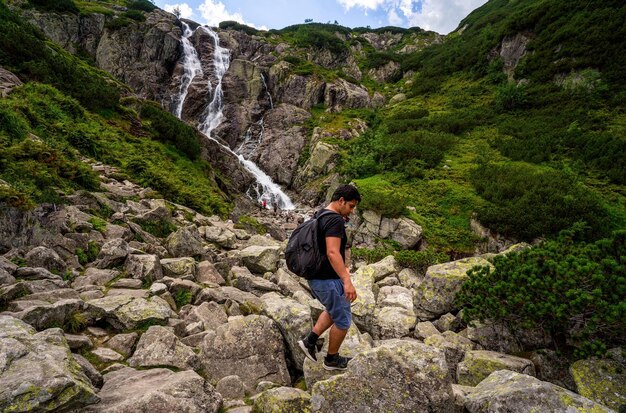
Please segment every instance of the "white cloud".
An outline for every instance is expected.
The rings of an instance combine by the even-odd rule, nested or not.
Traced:
[[[207,25],[215,27],[219,25],[220,22],[225,21],[234,21],[262,30],[267,30],[267,26],[257,26],[252,23],[245,21],[242,14],[237,12],[233,13],[229,12],[221,1],[205,0],[198,8]]]
[[[163,8],[163,9],[169,12],[173,13],[175,9],[178,9],[180,13],[180,18],[184,18],[189,19],[193,14],[193,9],[186,3],[181,3],[179,4],[165,4]]]
[[[433,30],[445,34],[455,29],[460,21],[472,11],[486,2],[488,0],[336,0],[347,10],[354,8],[362,8],[364,11],[381,9],[387,12],[387,16],[390,24],[400,25],[406,20],[410,26],[418,26],[427,30]]]

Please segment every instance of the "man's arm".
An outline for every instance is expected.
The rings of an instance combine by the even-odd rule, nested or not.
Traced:
[[[331,265],[342,281],[344,286],[344,291],[347,299],[352,302],[357,298],[357,293],[351,281],[350,275],[344,263],[343,258],[340,252],[341,242],[341,238],[337,237],[325,237],[326,242],[327,256]]]

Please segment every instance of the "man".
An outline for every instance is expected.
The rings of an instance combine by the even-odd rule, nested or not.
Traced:
[[[351,281],[349,271],[345,264],[345,252],[347,240],[345,228],[345,220],[353,211],[362,198],[355,186],[345,185],[335,189],[330,204],[324,209],[335,212],[323,216],[318,220],[320,239],[320,249],[325,258],[320,271],[313,279],[307,280],[314,296],[324,305],[325,309],[319,317],[311,332],[298,343],[307,358],[317,362],[316,351],[316,342],[320,335],[330,328],[328,351],[323,364],[325,370],[345,370],[350,359],[339,355],[339,349],[351,324],[352,315],[350,305],[357,297],[357,293]],[[316,212],[316,217],[324,210]]]

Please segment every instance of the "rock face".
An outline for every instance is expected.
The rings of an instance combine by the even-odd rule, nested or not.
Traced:
[[[476,388],[467,395],[465,408],[471,413],[528,412],[535,411],[560,413],[579,412],[612,412],[609,408],[603,406],[572,392],[547,382],[543,382],[533,377],[506,370],[501,370],[493,373],[479,384]]]
[[[249,391],[253,391],[260,380],[266,380],[283,385],[287,385],[291,382],[284,357],[284,348],[282,335],[273,321],[263,316],[252,315],[245,317],[231,317],[227,324],[218,327],[216,331],[208,333],[200,346],[201,350],[200,359],[209,380],[216,381],[226,376],[235,375],[240,377]]]
[[[11,90],[15,87],[21,85],[22,83],[18,77],[11,72],[0,67],[0,97],[6,97]]]
[[[392,240],[396,242],[404,249],[411,249],[417,246],[422,237],[422,228],[410,219],[405,217],[395,218],[384,218],[375,212],[366,210],[355,221],[356,230],[353,230],[353,241],[356,245],[373,246],[379,238]]]
[[[392,340],[362,354],[351,361],[346,373],[338,375],[330,379],[316,383],[312,390],[312,412],[354,412],[377,411],[412,412],[445,412],[452,411],[454,403],[452,397],[451,382],[443,353],[417,342]]]
[[[51,329],[37,334],[34,329],[23,322],[12,317],[0,315],[0,387],[0,411],[50,411],[80,409],[99,400],[91,383],[71,355],[69,347],[60,329]]]
[[[222,404],[222,399],[218,392],[199,375],[192,371],[173,372],[166,369],[137,370],[130,368],[123,368],[105,375],[105,383],[99,394],[102,399],[100,403],[89,407],[85,412],[103,412],[128,413],[141,411],[152,412],[182,411],[195,413],[218,412]]]

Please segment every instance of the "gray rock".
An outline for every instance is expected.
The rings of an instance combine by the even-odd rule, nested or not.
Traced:
[[[124,356],[111,349],[107,348],[96,348],[91,351],[92,355],[101,363],[107,363],[118,362],[124,360]]]
[[[170,329],[159,326],[151,326],[140,338],[133,356],[128,360],[128,364],[132,367],[148,367],[169,366],[184,370],[188,368],[192,370],[198,368],[198,357],[191,348],[181,343],[174,333]]]
[[[309,307],[298,302],[290,298],[284,298],[275,293],[269,293],[261,296],[262,304],[263,314],[275,321],[279,327],[288,346],[296,368],[302,368],[305,358],[297,342],[299,340],[311,330],[311,315]]]
[[[456,317],[450,313],[446,313],[433,323],[438,330],[442,332],[453,330],[456,330],[461,324],[460,320]]]
[[[16,272],[19,267],[4,257],[0,257],[0,269],[1,269],[12,275]]]
[[[159,280],[163,278],[163,272],[159,257],[157,255],[147,254],[138,254],[140,255],[130,254],[126,260],[124,267],[125,271],[133,278],[148,282]]]
[[[448,368],[443,354],[437,350],[416,341],[398,340],[391,340],[358,356],[350,362],[347,372],[317,383],[312,387],[312,412],[328,412],[333,411],[350,412],[377,411],[412,412],[451,412],[454,405]]]
[[[161,259],[160,263],[163,269],[163,274],[168,277],[179,278],[193,279],[196,274],[196,263],[194,259],[190,257],[182,257],[184,258]]]
[[[40,267],[45,268],[51,271],[55,271],[58,273],[64,273],[67,268],[66,264],[54,250],[41,246],[34,248],[26,254],[25,259],[29,267]]]
[[[262,274],[266,272],[276,272],[278,263],[280,251],[279,247],[250,246],[241,251],[240,256],[244,265],[251,271],[253,272]]]
[[[207,330],[215,330],[220,326],[228,322],[228,317],[222,305],[212,302],[204,302],[198,306],[195,306],[185,314],[180,315],[183,320],[188,324],[200,322],[202,326],[202,331]]]
[[[223,248],[231,249],[236,247],[237,243],[237,238],[234,232],[228,229],[223,227],[213,226],[206,226],[205,229],[205,239],[210,242],[214,243]]]
[[[16,281],[16,279],[4,269],[0,268],[0,286],[14,284]]]
[[[463,361],[458,364],[457,373],[457,378],[458,384],[471,386],[475,386],[494,371],[506,369],[524,374],[535,376],[535,369],[533,363],[528,359],[490,351],[478,350],[467,350]]]
[[[9,316],[0,315],[0,370],[0,411],[46,411],[80,409],[99,400],[91,383],[74,359],[60,329],[52,329],[38,333],[31,327],[19,320]]]
[[[63,280],[60,276],[54,274],[44,268],[39,268],[23,267],[17,269],[15,273],[15,277],[19,279],[28,280]]]
[[[250,292],[258,296],[262,295],[268,292],[281,292],[280,287],[273,283],[261,277],[253,275],[248,269],[249,268],[235,266],[231,268],[230,276],[229,276],[232,286],[246,292]]]
[[[291,387],[279,387],[263,391],[255,400],[253,410],[260,413],[296,412],[306,412],[310,411],[311,401],[311,395],[303,390]]]
[[[59,326],[65,326],[79,329],[91,324],[103,314],[99,309],[92,307],[80,299],[65,299],[52,304],[36,305],[28,308],[15,315],[22,320],[31,325],[38,330]]]
[[[427,320],[435,318],[454,310],[454,300],[463,282],[468,279],[466,272],[475,266],[490,265],[488,261],[478,257],[471,257],[447,263],[436,265],[429,267],[423,281],[415,291],[414,298],[414,302],[417,316],[423,320]]]
[[[565,413],[574,412],[613,412],[608,408],[596,403],[577,394],[547,382],[543,382],[533,377],[507,370],[500,370],[491,374],[477,385],[474,390],[467,395],[465,406],[470,413],[530,412],[534,411],[541,412]]]
[[[506,326],[500,323],[495,323],[485,319],[485,322],[472,322],[470,326],[467,329],[467,338],[479,344],[484,348],[488,350],[509,353],[514,353],[521,352],[522,348],[517,340]]]
[[[89,305],[96,307],[102,310],[107,320],[114,328],[132,330],[142,325],[151,324],[165,324],[167,320],[171,315],[171,310],[166,301],[159,297],[152,297],[147,299],[141,298],[134,298],[127,295],[121,295],[119,296],[108,296],[104,298],[88,301]]]
[[[113,280],[120,275],[120,271],[114,270],[100,269],[91,267],[85,271],[84,275],[75,278],[72,284],[72,288],[77,289],[89,285],[104,286]]]
[[[77,335],[65,333],[64,335],[71,350],[90,349],[93,345],[93,344],[90,338],[84,335]]]
[[[184,227],[169,235],[165,242],[165,246],[173,258],[174,257],[191,257],[201,255],[204,251],[202,240],[196,226],[187,226],[189,227]]]
[[[374,283],[374,270],[369,266],[364,266],[357,269],[355,273],[351,275],[352,281],[357,293],[357,298],[352,304],[352,312],[355,323],[363,330],[368,331],[372,331],[374,314],[376,306],[376,299],[373,291]]]
[[[139,336],[136,332],[125,334],[118,334],[106,341],[105,346],[117,352],[125,357],[129,357],[132,353]]]
[[[217,382],[216,387],[216,391],[221,394],[223,398],[228,399],[242,399],[245,395],[245,388],[244,384],[239,376],[233,375],[224,377]]]
[[[575,361],[570,367],[570,371],[576,386],[577,393],[582,396],[608,407],[618,412],[623,412],[626,408],[626,373],[622,364],[616,361],[607,359],[589,359]]]
[[[297,276],[279,267],[275,275],[275,281],[279,288],[282,294],[287,296],[291,296],[298,292],[308,294],[308,292],[299,282]]]
[[[123,367],[105,375],[105,383],[100,392],[101,402],[86,409],[88,413],[105,413],[114,412],[119,413],[142,412],[167,412],[182,411],[190,413],[217,413],[222,403],[222,398],[209,383],[193,371],[174,372],[170,370],[159,368],[144,370],[138,370],[121,366]]]
[[[246,317],[231,317],[227,324],[218,327],[216,331],[208,334],[200,346],[201,350],[200,358],[205,372],[209,380],[216,381],[226,376],[237,375],[242,379],[248,391],[253,391],[258,381],[269,380],[284,385],[289,385],[291,381],[284,357],[285,350],[282,336],[274,321],[264,316],[251,315]]]
[[[123,264],[129,253],[129,248],[127,242],[122,239],[113,239],[113,240],[106,242],[102,247],[98,256],[97,268],[111,268]]]
[[[89,379],[93,386],[97,388],[101,388],[104,382],[102,376],[98,370],[84,357],[82,355],[73,353],[72,356],[81,368],[83,372]]]
[[[576,391],[576,387],[573,379],[569,371],[571,362],[565,355],[550,349],[542,349],[527,353],[527,357],[532,361],[535,366],[538,379],[549,382],[572,391]]]
[[[432,335],[424,339],[424,344],[437,348],[444,352],[448,366],[450,371],[451,377],[456,377],[457,367],[458,363],[464,359],[466,352],[475,349],[475,344],[470,340],[450,331],[447,331],[442,334],[438,334]]]
[[[424,322],[418,322],[415,328],[414,337],[418,339],[423,340],[431,336],[436,335],[440,333],[434,325],[429,321]]]
[[[127,279],[120,279],[114,282],[111,287],[113,289],[126,289],[124,290],[133,289],[141,289],[143,286],[143,281],[139,279],[129,279],[125,278]]]
[[[225,285],[225,280],[212,263],[208,261],[203,261],[197,264],[196,281],[200,283],[214,283],[220,285]]]

